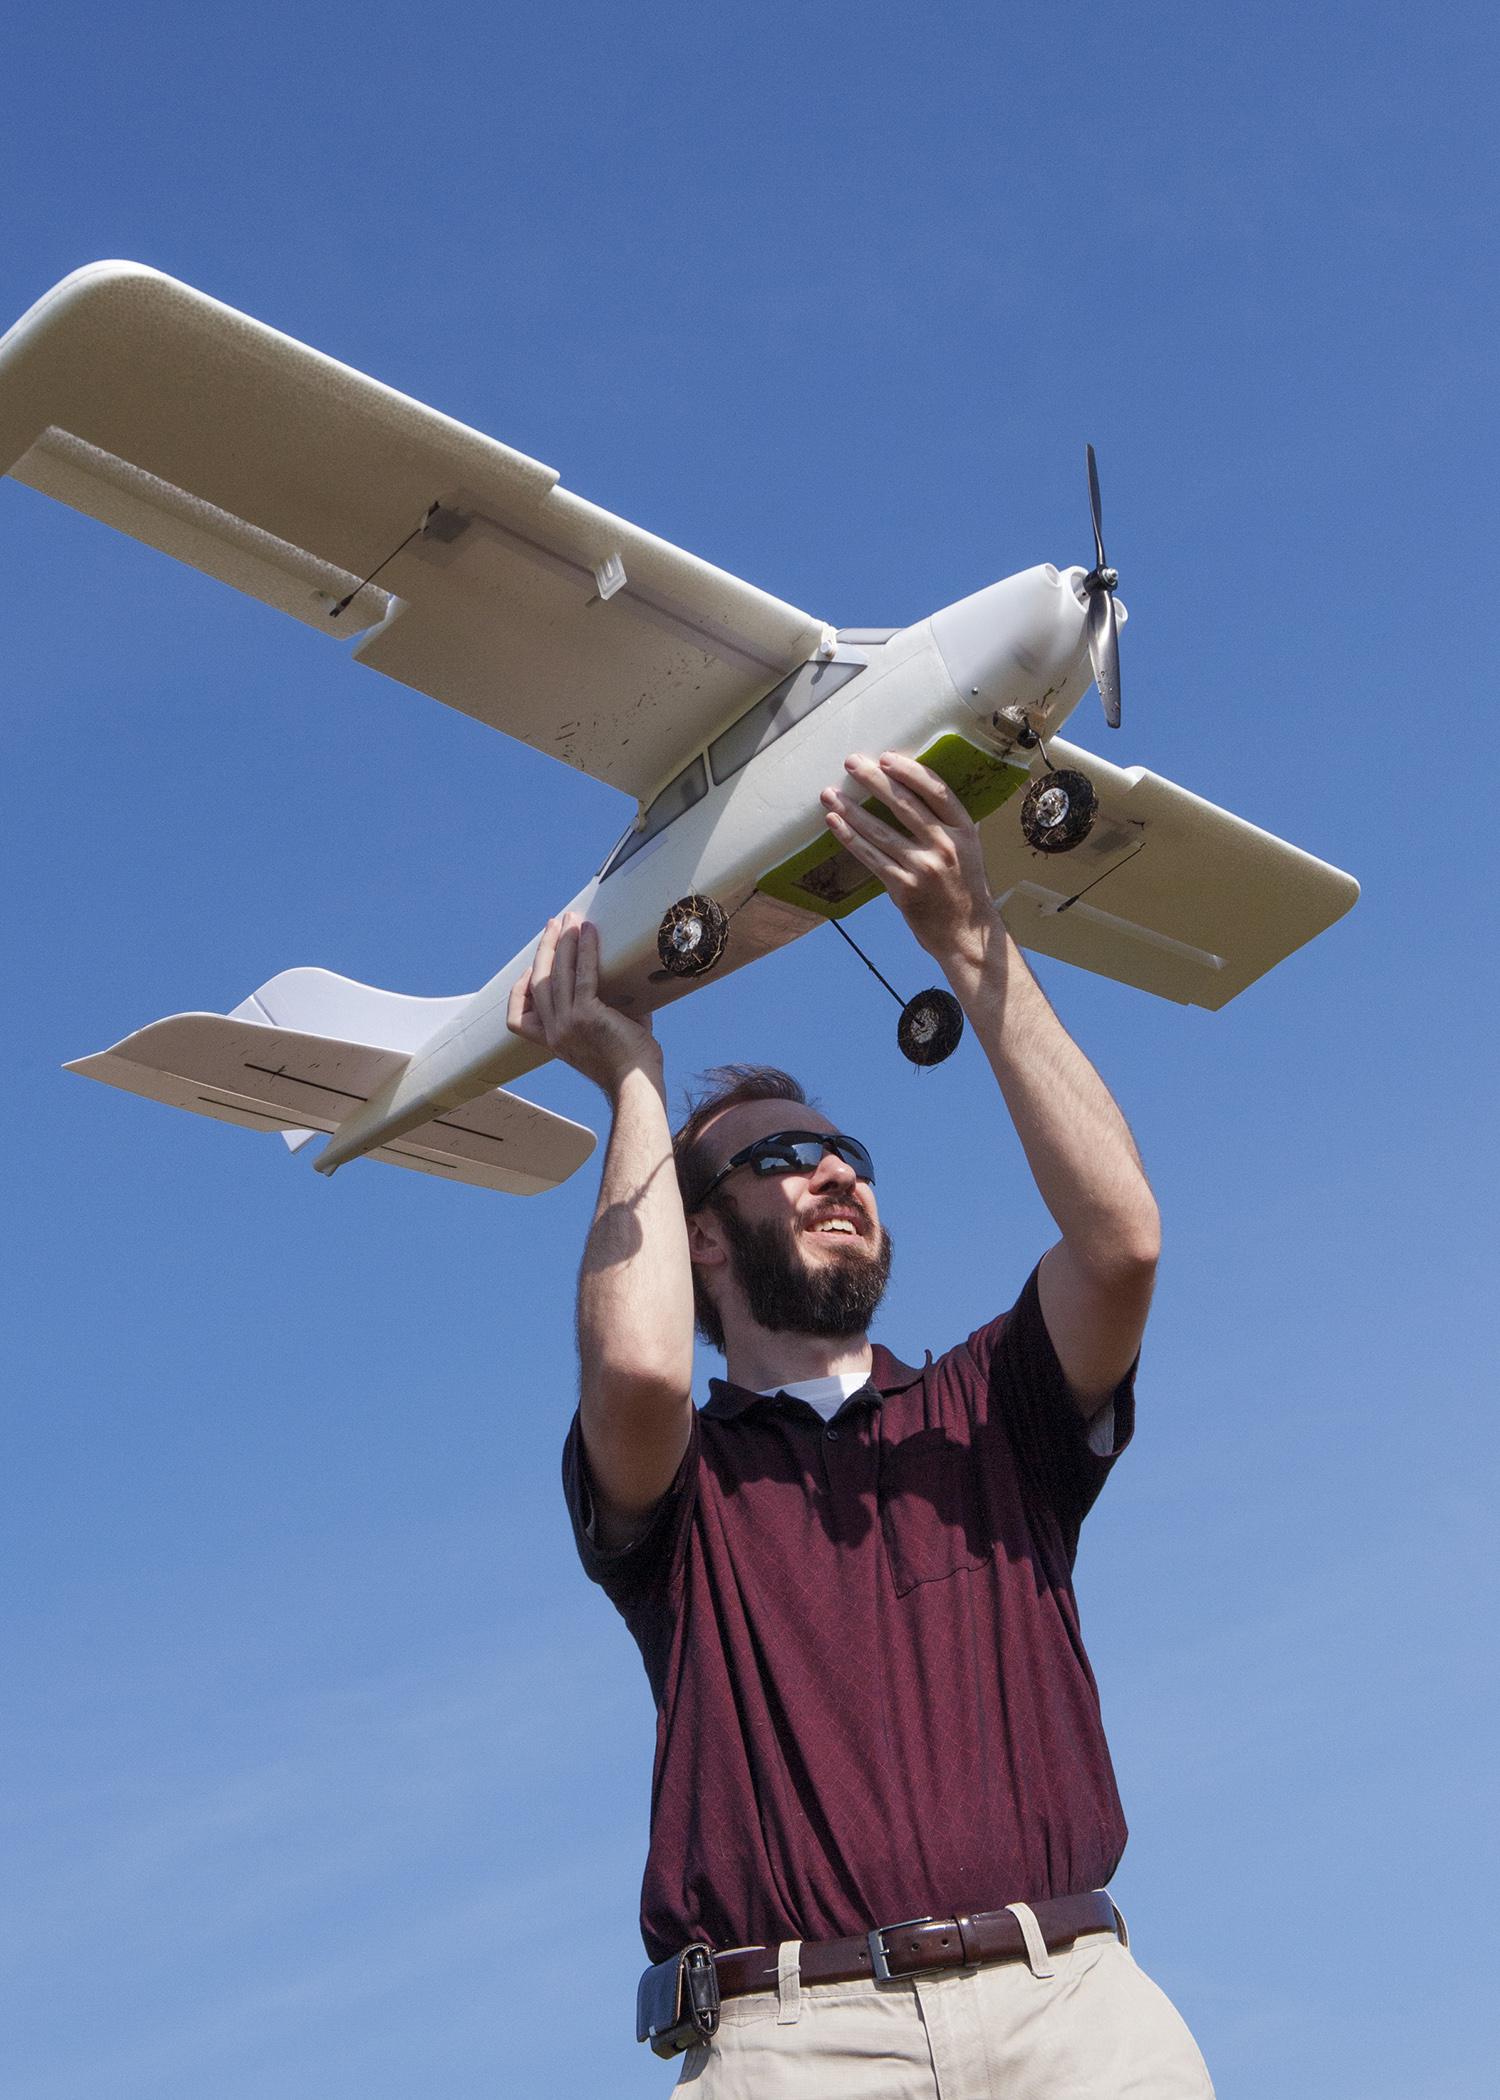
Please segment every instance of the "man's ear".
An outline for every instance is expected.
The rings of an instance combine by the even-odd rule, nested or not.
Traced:
[[[696,1265],[707,1268],[722,1266],[729,1260],[721,1223],[711,1210],[705,1208],[688,1216],[687,1225],[690,1259]]]

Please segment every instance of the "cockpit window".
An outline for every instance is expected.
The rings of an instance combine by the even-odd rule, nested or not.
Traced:
[[[861,664],[837,661],[817,661],[802,664],[708,747],[714,782],[724,782],[866,667]]]
[[[652,801],[639,824],[631,827],[613,851],[601,872],[601,881],[613,873],[678,816],[694,805],[708,790],[708,779],[704,760],[700,755],[681,771]]]

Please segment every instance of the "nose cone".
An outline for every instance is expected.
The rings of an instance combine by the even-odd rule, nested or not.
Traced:
[[[931,627],[949,675],[961,699],[983,713],[1011,706],[1037,708],[1069,679],[1087,649],[1087,610],[1080,592],[1082,569],[1062,571],[1047,563],[1000,581],[933,614]]]

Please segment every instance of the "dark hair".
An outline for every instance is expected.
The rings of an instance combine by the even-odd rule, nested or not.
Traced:
[[[716,1163],[701,1140],[705,1127],[723,1111],[756,1100],[781,1100],[804,1106],[812,1105],[800,1082],[780,1068],[748,1064],[733,1064],[711,1068],[700,1076],[699,1085],[707,1090],[686,1095],[687,1116],[673,1138],[673,1158],[684,1209],[689,1215],[702,1204],[697,1194],[712,1178]],[[696,1327],[708,1344],[723,1352],[725,1337],[720,1315],[695,1266],[692,1272]],[[724,1191],[717,1192],[709,1200],[713,1209],[728,1207]]]

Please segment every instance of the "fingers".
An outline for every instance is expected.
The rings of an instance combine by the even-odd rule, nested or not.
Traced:
[[[821,797],[826,813],[842,820],[843,829],[835,833],[862,861],[884,877],[890,869],[912,875],[944,869],[957,858],[953,835],[937,818],[929,804],[896,777],[895,772],[859,753],[845,762],[851,778],[871,791],[893,822],[865,807],[863,801],[832,787]],[[855,842],[882,857],[878,862],[856,847]],[[939,788],[944,784],[929,776]]]
[[[925,844],[935,841],[947,827],[925,795],[907,784],[896,772],[891,760],[883,758],[878,767],[864,760],[856,777],[869,780],[876,788],[883,802],[913,837]],[[927,775],[938,786],[949,792],[936,775]]]
[[[955,792],[932,770],[902,754],[888,751],[877,761],[864,754],[855,754],[845,761],[848,775],[878,797],[898,823],[922,844],[943,843],[949,834],[971,828],[971,820]]]
[[[530,973],[531,999],[548,1042],[552,1042],[571,1017],[575,988],[578,919],[575,914],[564,914],[548,919],[538,942]]]
[[[532,972],[527,969],[511,988],[507,1004],[507,1028],[513,1033],[533,1041],[545,1040],[539,1018],[531,1002]]]
[[[548,919],[537,944],[531,967],[511,989],[507,1006],[507,1025],[514,1033],[555,1046],[574,1025],[580,1007],[597,999],[598,973],[598,930],[572,911]]]
[[[899,752],[889,751],[880,755],[879,767],[892,787],[899,785],[924,805],[928,813],[947,825],[960,827],[971,820],[954,790],[934,770]]]
[[[599,939],[597,927],[590,921],[576,919],[576,915],[570,915],[577,927],[577,939],[574,990],[579,1003],[597,999],[599,972]]]
[[[576,914],[565,913],[559,922],[559,930],[553,962],[551,982],[554,1025],[560,1033],[573,1022],[577,1000],[579,928],[582,922]]]
[[[834,789],[825,790],[822,798],[826,822],[840,842],[861,862],[890,886],[907,875],[904,863],[898,856],[902,845],[908,843],[882,821]]]
[[[555,1003],[554,970],[562,922],[559,918],[549,918],[538,941],[530,972],[530,993],[532,1002],[546,1038],[550,1042],[553,1034]]]

